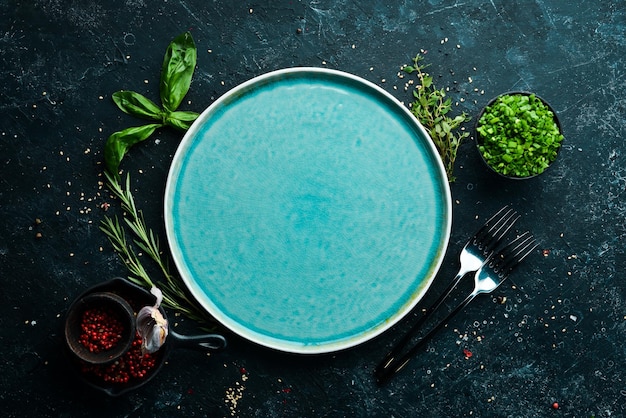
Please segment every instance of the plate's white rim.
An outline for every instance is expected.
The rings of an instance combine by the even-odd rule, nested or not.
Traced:
[[[253,78],[233,88],[218,98],[202,112],[185,134],[174,155],[167,177],[164,198],[164,219],[167,239],[172,257],[180,275],[187,288],[205,310],[221,324],[236,334],[259,345],[285,352],[300,354],[318,354],[329,353],[351,348],[371,340],[386,331],[407,315],[423,297],[430,287],[442,264],[450,238],[452,214],[451,194],[446,172],[437,150],[426,130],[408,109],[392,95],[374,83],[352,74],[337,70],[313,67],[294,67],[272,71]],[[176,240],[171,212],[170,198],[174,191],[174,184],[180,169],[181,160],[200,127],[213,113],[214,109],[218,108],[240,92],[244,92],[251,86],[261,83],[265,83],[286,74],[297,74],[318,73],[351,80],[373,90],[395,104],[398,108],[424,137],[435,158],[445,194],[444,199],[446,212],[443,239],[440,246],[440,251],[431,265],[429,277],[412,300],[385,322],[367,331],[348,338],[321,344],[311,344],[275,338],[254,331],[233,320],[207,301],[207,297],[193,280],[191,272],[186,268],[181,251],[175,244]]]

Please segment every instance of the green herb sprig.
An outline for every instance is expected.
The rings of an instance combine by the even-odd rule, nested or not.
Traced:
[[[117,216],[111,217],[105,216],[101,223],[100,228],[108,238],[114,248],[127,267],[130,273],[129,280],[143,287],[150,287],[157,286],[162,290],[164,305],[200,323],[209,324],[213,322],[210,318],[187,293],[180,278],[172,274],[169,270],[167,261],[160,247],[159,240],[152,230],[147,227],[142,212],[136,208],[130,185],[130,175],[126,176],[125,188],[120,182],[119,176],[115,176],[105,172],[108,189],[121,201],[121,208],[124,212],[122,225]],[[165,282],[154,282],[145,269],[139,256],[133,249],[134,245],[156,263],[165,278]],[[131,243],[127,240],[124,225],[130,230],[134,238]]]
[[[534,94],[505,94],[497,98],[493,103],[486,107],[478,122],[477,130],[478,136],[479,150],[487,164],[497,172],[506,176],[522,178],[541,174],[555,160],[563,138],[555,119],[555,115],[546,104]]]
[[[413,92],[414,100],[411,104],[410,109],[413,114],[427,130],[437,149],[444,165],[449,182],[454,182],[455,178],[453,174],[457,151],[464,138],[469,137],[469,132],[457,131],[463,123],[468,122],[471,118],[465,113],[452,117],[448,116],[452,106],[451,99],[446,97],[445,89],[437,89],[433,83],[433,77],[424,71],[428,66],[423,64],[424,57],[418,54],[413,60],[413,64],[405,66],[401,69],[408,74],[415,73],[419,83]]]
[[[177,110],[190,87],[193,74],[196,65],[197,51],[193,38],[189,32],[185,32],[174,39],[169,45],[165,54],[160,77],[160,92],[161,106],[137,92],[129,91],[116,91],[112,96],[114,103],[125,113],[154,122],[142,126],[132,127],[113,133],[108,139],[105,145],[104,154],[106,169],[113,174],[117,173],[122,160],[132,146],[150,137],[156,129],[166,126],[170,126],[184,131],[188,129],[198,116],[196,112]]]
[[[119,164],[132,146],[148,138],[158,128],[170,126],[185,132],[199,115],[194,112],[177,110],[190,87],[197,56],[196,46],[190,33],[186,32],[175,38],[168,46],[161,69],[160,90],[161,107],[143,95],[130,91],[118,91],[112,95],[114,103],[124,112],[154,122],[141,126],[128,128],[110,135],[104,146],[105,174],[108,188],[121,203],[123,218],[105,216],[101,223],[100,228],[105,234],[129,271],[129,280],[143,287],[159,287],[163,294],[164,305],[202,324],[213,326],[214,322],[188,293],[181,279],[170,272],[168,265],[168,259],[161,250],[158,238],[154,232],[147,227],[142,211],[137,209],[131,189],[130,176],[126,176],[126,184],[122,185],[119,169]],[[161,281],[153,281],[142,262],[142,254],[147,255],[157,266],[165,279]],[[130,231],[132,239],[127,239],[126,230]],[[135,248],[142,252],[137,254]]]

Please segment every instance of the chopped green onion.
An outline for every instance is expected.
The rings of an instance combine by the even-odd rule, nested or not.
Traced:
[[[544,102],[533,94],[524,94],[514,93],[500,96],[493,103],[486,107],[478,122],[477,127],[479,150],[486,163],[497,172],[506,176],[515,177],[530,177],[541,173],[556,159],[557,153],[563,139],[554,114]]]

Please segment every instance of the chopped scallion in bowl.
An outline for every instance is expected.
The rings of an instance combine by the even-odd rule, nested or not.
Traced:
[[[479,152],[486,165],[497,173],[508,178],[521,179],[533,177],[542,173],[554,162],[563,141],[563,137],[559,121],[550,105],[535,94],[526,92],[512,92],[501,95],[490,101],[477,118],[476,133],[476,141]]]

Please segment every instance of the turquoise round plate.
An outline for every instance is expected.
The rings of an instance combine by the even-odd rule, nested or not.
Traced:
[[[427,133],[405,107],[378,86],[352,75],[328,69],[294,68],[261,75],[231,90],[205,110],[185,135],[174,158],[167,182],[165,197],[165,220],[167,235],[176,266],[191,293],[211,315],[235,333],[261,345],[292,353],[324,353],[348,348],[375,337],[401,319],[423,296],[438,270],[447,247],[451,223],[451,199],[445,171]]]

